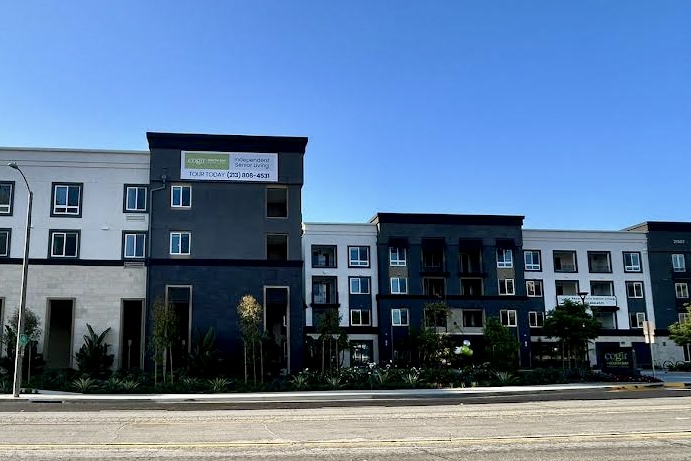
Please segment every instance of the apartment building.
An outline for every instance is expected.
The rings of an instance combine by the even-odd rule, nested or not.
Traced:
[[[649,221],[625,229],[630,232],[642,232],[645,236],[651,273],[652,289],[652,298],[654,305],[653,319],[655,324],[657,338],[656,346],[660,351],[660,361],[691,361],[691,347],[687,346],[683,347],[678,346],[669,340],[669,325],[678,321],[683,321],[688,315],[685,304],[691,302],[689,295],[689,286],[691,282],[691,222],[671,222]]]
[[[98,333],[111,327],[107,340],[115,357],[115,367],[140,366],[144,357],[143,332],[146,269],[143,262],[147,236],[149,156],[147,152],[53,149],[1,148],[0,153],[0,290],[0,322],[5,325],[19,306],[28,198],[28,191],[20,172],[25,175],[27,183],[33,192],[33,201],[27,293],[27,308],[38,316],[42,333],[38,347],[42,351],[48,367],[55,368],[74,366],[74,355],[82,344],[89,323]],[[5,165],[16,161],[19,171]]]
[[[594,308],[594,315],[602,324],[601,334],[589,347],[590,362],[596,364],[603,350],[614,347],[631,347],[635,351],[637,362],[642,365],[651,363],[650,347],[644,342],[643,321],[654,319],[653,304],[653,291],[651,287],[651,269],[649,265],[645,234],[641,233],[620,231],[611,232],[597,231],[527,230],[523,230],[523,261],[526,277],[526,292],[529,297],[538,299],[544,303],[544,312],[531,313],[530,325],[533,344],[533,363],[545,362],[553,355],[554,339],[544,337],[541,333],[545,314],[566,300],[578,303],[585,302]],[[661,348],[657,355],[664,354]]]
[[[224,362],[229,369],[242,369],[242,349],[236,308],[243,295],[253,295],[264,307],[264,327],[274,347],[266,351],[265,369],[275,374],[301,369],[304,338],[303,279],[301,191],[303,183],[303,158],[308,138],[286,137],[147,133],[150,151],[151,229],[148,294],[150,312],[156,299],[163,299],[178,314],[178,343],[173,352],[180,361],[190,349],[195,331],[202,333],[213,327],[217,336],[217,346],[224,354]]]
[[[380,356],[382,360],[411,361],[411,329],[420,329],[424,323],[424,306],[431,302],[444,301],[451,307],[451,317],[436,320],[438,331],[451,335],[459,344],[467,338],[480,355],[483,348],[482,330],[488,317],[496,317],[513,332],[520,341],[520,363],[527,367],[530,361],[530,344],[529,313],[534,301],[526,296],[523,268],[516,260],[522,253],[522,216],[466,215],[379,213],[369,221],[377,227],[377,241],[379,265],[379,293],[378,300],[380,335]]]
[[[320,325],[328,311],[338,312],[339,324],[347,333],[350,344],[350,351],[345,351],[339,359],[344,366],[363,365],[379,361],[378,333],[379,329],[376,300],[378,295],[377,230],[373,224],[344,224],[304,223],[302,236],[305,282],[305,333],[315,339],[319,337]]]

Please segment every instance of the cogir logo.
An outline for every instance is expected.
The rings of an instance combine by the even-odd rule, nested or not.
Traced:
[[[612,361],[623,361],[627,359],[626,354],[623,352],[620,352],[616,353],[606,353],[604,357],[605,357],[605,360]]]

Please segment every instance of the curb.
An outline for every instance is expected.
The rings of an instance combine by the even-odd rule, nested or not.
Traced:
[[[611,390],[622,391],[628,391],[643,390],[657,388],[673,388],[677,389],[684,388],[691,388],[691,383],[679,382],[670,382],[668,383],[650,383],[632,384],[628,384],[620,386],[613,386]]]

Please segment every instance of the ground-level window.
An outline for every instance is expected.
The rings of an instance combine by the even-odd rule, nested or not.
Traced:
[[[351,356],[351,366],[365,366],[373,362],[373,341],[359,340],[350,340]]]
[[[517,327],[517,310],[500,310],[500,320],[502,325],[509,327]]]

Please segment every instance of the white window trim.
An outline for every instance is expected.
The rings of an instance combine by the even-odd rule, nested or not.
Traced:
[[[637,281],[630,281],[626,283],[626,285],[627,297],[631,299],[640,299],[644,298],[643,286],[643,282]],[[629,286],[633,286],[634,295],[632,296],[630,295],[629,290]],[[640,290],[637,290],[636,287],[640,287]]]
[[[689,298],[688,285],[686,282],[679,282],[675,283],[675,294],[677,299],[687,299]],[[679,295],[679,289],[682,289],[682,296]]]
[[[513,249],[506,249],[498,248],[497,251],[497,268],[513,268]],[[499,257],[501,251],[501,259]],[[507,261],[507,255],[509,256]]]
[[[543,296],[543,285],[542,280],[536,279],[532,279],[534,280],[526,280],[526,293],[528,297],[542,298]],[[530,294],[529,285],[533,284],[534,287],[539,286],[540,293],[539,295],[535,294]],[[533,291],[535,291],[535,288],[533,288]]]
[[[395,308],[391,309],[391,320],[392,326],[409,326],[410,320],[410,313],[408,308]],[[394,321],[394,311],[398,311],[399,313],[398,317],[400,322],[396,323]],[[404,324],[402,318],[404,317],[400,314],[404,311],[406,312],[406,320],[407,320]]]
[[[390,280],[390,290],[391,294],[407,294],[408,292],[407,279],[406,277],[391,277]],[[400,282],[398,284],[398,289],[394,291],[394,280],[401,281],[399,280],[405,280],[405,291],[401,291],[400,288]]]
[[[516,327],[517,325],[517,311],[513,309],[503,309],[501,310],[500,311],[500,323],[505,326],[508,327]],[[507,322],[505,325],[502,321],[502,313],[506,312]],[[511,319],[513,313],[513,321],[512,323]]]
[[[125,210],[129,212],[146,212],[148,203],[148,190],[146,186],[126,186],[125,206]],[[137,199],[139,195],[139,189],[143,189],[144,197],[145,195],[144,202],[144,208],[136,208]],[[129,208],[129,198],[130,190],[134,190],[135,196],[135,208]]]
[[[672,254],[672,264],[674,272],[684,272],[686,271],[685,262],[685,258],[684,254]],[[681,262],[681,266],[677,265],[677,262]]]
[[[370,250],[369,246],[352,245],[348,247],[349,264],[348,262],[349,267],[370,267]],[[351,251],[356,248],[357,248],[358,259],[352,259]],[[366,249],[366,259],[361,259],[361,252],[363,248]]]
[[[82,195],[82,185],[76,184],[65,184],[55,183],[53,189],[53,196],[52,213],[53,215],[70,216],[76,216],[80,215],[81,211]],[[70,188],[78,188],[79,194],[78,205],[68,205],[67,203],[64,205],[58,205],[57,200],[58,196],[57,191],[58,188],[67,188],[66,198],[69,203],[69,192]],[[57,211],[56,208],[65,208],[65,211]],[[76,211],[70,211],[70,209],[73,209],[76,208]]]
[[[371,316],[371,310],[367,309],[364,309],[358,308],[356,309],[350,309],[351,322],[350,325],[353,326],[370,326],[372,322]],[[354,312],[358,312],[360,316],[360,322],[358,323],[353,322],[353,314]],[[366,323],[362,322],[363,317],[362,314],[364,312],[368,312],[369,320],[370,321]]]
[[[73,231],[74,232],[66,231],[54,231],[50,233],[50,244],[51,258],[77,258],[79,254],[80,236],[79,232]],[[67,235],[72,234],[76,235],[76,246],[75,244],[76,254],[74,255],[65,255]],[[63,254],[56,254],[53,252],[54,248],[54,240],[56,235],[61,235],[64,237],[63,246]]]
[[[128,232],[125,233],[123,245],[124,245],[123,252],[123,257],[126,259],[140,259],[145,258],[146,252],[146,234],[143,232]],[[139,236],[143,237],[144,241],[144,246],[143,251],[145,253],[140,256],[136,254],[136,238]],[[127,255],[127,239],[131,236],[135,238],[135,243],[134,247],[135,251],[135,255]]]
[[[510,278],[506,278],[508,279],[501,279],[498,281],[499,285],[499,295],[502,296],[508,296],[515,295],[515,284],[514,279]],[[505,293],[502,293],[502,284],[504,287]],[[509,290],[509,284],[511,288],[511,290]]]
[[[543,328],[544,326],[545,317],[545,313],[540,311],[530,311],[529,314],[529,326],[532,328]],[[539,325],[538,318],[539,318],[542,317],[542,325]]]
[[[624,256],[624,271],[627,272],[641,272],[641,256],[640,252],[624,252],[624,255],[628,255],[627,254],[635,256],[638,260],[638,264],[636,265],[626,265],[626,256]]]
[[[190,255],[191,249],[191,232],[187,231],[174,231],[170,233],[169,248],[169,254],[177,256],[186,255]],[[180,239],[180,252],[173,252],[173,235],[178,235]],[[187,234],[188,238],[188,252],[182,252],[182,236]]]
[[[171,186],[171,208],[191,208],[192,202],[192,185],[176,184]],[[182,191],[184,188],[188,188],[190,193],[189,194],[189,205],[182,205],[183,195]],[[180,189],[180,205],[174,203],[174,195],[175,197],[174,190],[176,189]]]
[[[632,329],[642,329],[645,321],[646,321],[646,314],[641,312],[637,312],[635,317],[636,319],[636,324],[631,326]]]
[[[12,211],[13,206],[14,190],[14,184],[9,182],[1,182],[0,186],[5,186],[10,188],[10,191],[8,195],[8,200],[9,200],[7,204],[0,204],[0,215],[9,215]]]
[[[678,316],[678,322],[681,323],[685,322],[689,315],[688,313],[679,313]]]
[[[397,247],[389,247],[389,263],[391,267],[403,267],[407,265],[407,252],[405,248]],[[396,252],[396,259],[394,259],[393,254],[394,249]],[[401,252],[403,253],[403,257],[401,259]]]
[[[524,250],[524,267],[526,271],[541,271],[541,252],[537,250]],[[534,262],[528,263],[526,258],[531,254],[531,261],[533,255],[537,255],[538,262],[536,265]]]
[[[368,277],[354,277],[350,277],[349,282],[349,294],[370,294],[371,287],[370,289],[371,282]],[[362,291],[362,279],[367,279],[367,291]],[[353,283],[357,280],[358,282],[358,291],[353,290]]]

